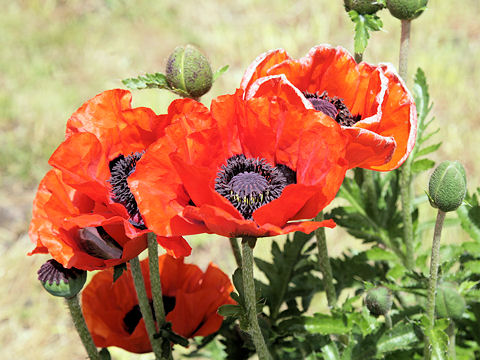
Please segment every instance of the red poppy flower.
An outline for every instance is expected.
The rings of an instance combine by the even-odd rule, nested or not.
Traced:
[[[55,169],[48,172],[40,184],[33,205],[33,214],[28,235],[37,246],[29,255],[40,253],[44,254],[48,253],[66,268],[74,267],[85,270],[94,270],[114,266],[127,261],[136,256],[146,248],[146,234],[131,238],[126,235],[127,229],[132,226],[126,219],[114,213],[102,203],[96,202],[86,195],[65,184],[62,180],[60,171]]]
[[[334,227],[333,221],[316,222],[300,220],[313,218],[333,199],[341,184],[347,168],[345,157],[346,139],[337,123],[323,113],[296,106],[278,96],[273,90],[271,96],[244,100],[241,89],[236,94],[222,96],[212,101],[211,112],[201,104],[191,100],[177,100],[170,105],[167,116],[170,120],[164,136],[153,145],[138,163],[135,173],[129,177],[128,182],[148,227],[160,235],[174,236],[207,232],[228,236],[272,236],[295,231],[310,232],[321,226]]]
[[[169,255],[159,256],[159,263],[166,320],[172,323],[172,330],[183,337],[206,336],[215,332],[220,328],[223,318],[217,314],[218,307],[225,304],[234,303],[230,297],[233,287],[227,275],[213,264],[209,265],[205,273],[200,270],[196,265],[184,264],[182,259],[175,259]],[[126,272],[113,284],[113,269],[108,269],[95,275],[82,293],[82,303],[85,320],[97,347],[117,346],[135,353],[143,353],[152,351],[144,323],[139,308],[133,281],[130,272]],[[141,261],[141,266],[147,289],[147,294],[151,300],[151,292],[148,268],[148,259]]]
[[[386,171],[399,167],[407,158],[414,146],[416,134],[416,110],[414,101],[403,82],[390,65],[373,66],[363,62],[358,65],[349,53],[341,47],[334,48],[322,45],[312,48],[306,56],[298,60],[293,59],[282,49],[274,50],[260,55],[249,67],[243,77],[241,87],[245,89],[247,98],[262,96],[265,91],[265,80],[275,78],[282,83],[282,87],[295,87],[299,98],[292,100],[298,104],[302,104],[307,108],[313,108],[330,116],[338,122],[350,140],[347,149],[347,158],[349,162],[349,168],[358,167],[375,170]],[[291,95],[292,90],[283,90],[288,91]]]
[[[89,100],[78,109],[67,122],[66,139],[54,152],[49,161],[52,166],[62,171],[62,178],[65,183],[106,207],[113,213],[129,221],[131,225],[126,225],[126,236],[133,238],[147,232],[142,216],[139,211],[135,199],[128,186],[127,179],[130,174],[135,171],[136,162],[141,158],[148,146],[164,134],[164,129],[169,119],[165,116],[157,116],[151,109],[143,107],[131,108],[131,102],[132,98],[130,92],[125,90],[116,89],[104,92]],[[189,255],[191,250],[185,240],[178,238],[164,241],[161,245],[169,245],[169,251],[177,256],[184,256]]]

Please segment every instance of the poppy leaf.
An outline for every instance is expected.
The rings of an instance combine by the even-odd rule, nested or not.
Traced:
[[[381,20],[377,15],[371,14],[359,14],[356,10],[352,10],[348,12],[348,13],[352,21],[355,25],[354,45],[354,49],[355,53],[362,54],[365,50],[367,46],[369,38],[370,38],[369,31],[378,31],[382,29],[383,24]]]
[[[431,153],[437,150],[442,144],[442,142],[435,144],[426,147],[420,150],[416,153],[416,157],[418,157],[426,155]]]
[[[434,167],[435,165],[435,161],[428,159],[422,159],[415,161],[412,165],[412,173],[417,173],[428,170]]]
[[[213,82],[214,82],[229,69],[229,65],[226,65],[216,71],[213,76]]]
[[[113,281],[114,284],[127,269],[126,263],[124,263],[114,266]]]
[[[463,205],[457,209],[457,213],[461,223],[462,228],[469,234],[471,238],[477,241],[480,241],[480,205],[478,201],[477,194],[480,194],[480,188],[477,188],[477,193],[472,194],[471,196],[468,192],[465,198],[465,202],[471,206]]]
[[[224,317],[228,317],[229,316],[233,317],[237,317],[242,313],[242,309],[239,305],[227,304],[219,307],[217,311],[218,314]]]
[[[135,78],[129,78],[122,80],[122,83],[128,88],[132,90],[141,89],[151,88],[155,88],[171,90],[171,88],[168,83],[165,75],[161,73],[149,74],[139,76]]]

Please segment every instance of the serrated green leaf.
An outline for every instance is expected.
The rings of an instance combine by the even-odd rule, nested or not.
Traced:
[[[355,25],[354,30],[355,30],[354,41],[354,49],[355,53],[363,53],[367,47],[369,38],[370,38],[369,31],[376,31],[381,30],[383,24],[381,20],[377,15],[373,14],[360,14],[354,10],[350,10],[348,14]]]
[[[377,349],[380,354],[383,354],[395,351],[402,350],[406,350],[412,348],[412,346],[419,342],[419,339],[415,331],[412,323],[398,322],[392,329],[388,330],[382,335],[378,341],[377,345]]]
[[[378,247],[374,247],[366,251],[367,258],[370,260],[377,261],[393,261],[397,260],[397,256],[393,253],[387,250]]]
[[[229,65],[226,65],[216,71],[213,75],[213,82],[215,82],[218,77],[222,75],[229,69]]]
[[[476,261],[470,261],[463,263],[463,266],[465,270],[471,272],[471,273],[480,274],[480,261],[478,260],[474,260]]]
[[[435,161],[428,159],[422,159],[413,162],[411,170],[412,170],[412,173],[417,173],[428,170],[434,167],[435,165]]]
[[[339,317],[335,317],[323,314],[316,314],[312,317],[306,318],[305,323],[305,329],[311,333],[316,333],[324,335],[337,334],[347,334],[351,330],[348,325],[343,318]]]
[[[439,142],[441,143],[434,144],[419,150],[416,154],[416,157],[418,157],[426,155],[431,153],[437,150],[442,144],[442,142]]]
[[[128,88],[134,90],[138,89],[155,88],[171,90],[176,90],[178,89],[173,89],[168,85],[167,79],[165,75],[161,73],[149,74],[147,74],[139,76],[135,78],[128,78],[121,81]]]
[[[457,214],[461,222],[462,228],[469,234],[471,238],[477,241],[480,241],[480,206],[475,205],[475,206],[470,207],[463,205],[457,209]]]
[[[227,305],[223,305],[218,308],[217,313],[221,316],[226,317],[230,316],[234,317],[238,317],[242,312],[242,308],[238,305],[230,304],[225,304]]]

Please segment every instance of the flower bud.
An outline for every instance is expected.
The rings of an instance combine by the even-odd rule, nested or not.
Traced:
[[[450,318],[454,320],[459,320],[462,316],[465,311],[466,307],[466,303],[464,299],[458,292],[456,288],[455,284],[447,282],[438,285],[435,303],[436,311],[438,318]]]
[[[78,294],[85,284],[87,277],[87,273],[86,271],[73,268],[68,269],[63,267],[60,263],[52,259],[41,266],[37,273],[38,277],[44,288],[52,295],[60,297],[71,298]]]
[[[421,15],[427,4],[429,0],[387,0],[386,3],[387,7],[390,11],[391,15],[401,20],[411,20],[416,18]]]
[[[431,176],[429,184],[429,196],[430,202],[433,207],[445,212],[456,210],[461,205],[466,193],[466,177],[465,170],[459,162],[455,161],[444,161],[435,169]]]
[[[373,14],[380,10],[384,7],[384,5],[376,0],[344,0],[344,5],[347,12],[353,10],[362,15],[369,14]]]
[[[388,288],[381,286],[368,290],[365,300],[366,305],[371,314],[377,317],[381,315],[387,314],[390,310],[392,306],[392,299],[390,291]]]
[[[213,82],[213,74],[208,60],[205,55],[200,52],[197,48],[191,45],[177,46],[167,60],[166,71],[166,75],[168,83],[171,88],[180,90],[182,95],[186,97],[196,98],[200,97],[209,91]]]

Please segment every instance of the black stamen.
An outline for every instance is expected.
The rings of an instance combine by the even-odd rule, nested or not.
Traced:
[[[43,264],[37,272],[39,280],[43,283],[47,283],[47,280],[51,286],[55,282],[58,286],[61,281],[68,283],[70,279],[74,279],[81,274],[82,271],[75,268],[64,268],[60,263],[53,259],[49,260]]]
[[[139,305],[137,304],[124,316],[123,320],[126,331],[130,334],[132,334],[142,318],[142,316]],[[164,306],[165,316],[169,313],[174,309],[176,302],[176,297],[162,296]],[[150,301],[150,306],[155,322],[156,320],[155,313],[153,305],[153,301]]]
[[[304,92],[304,96],[307,98],[317,111],[320,111],[336,120],[336,122],[343,126],[350,127],[354,125],[354,124],[362,119],[360,114],[353,116],[341,98],[336,97],[330,98],[325,90],[320,96],[318,93],[313,94],[308,92]]]
[[[112,200],[125,206],[130,217],[130,223],[141,229],[145,229],[144,221],[140,213],[135,199],[129,188],[127,180],[130,175],[135,171],[137,160],[138,162],[144,153],[145,152],[137,152],[125,157],[121,155],[109,162],[111,177],[109,181],[112,187],[112,194],[113,192]]]
[[[246,158],[243,154],[233,156],[227,160],[226,165],[222,165],[221,169],[218,173],[215,182],[215,190],[221,195],[228,199],[246,220],[251,220],[253,212],[260,207],[279,197],[286,186],[295,182],[295,172],[284,165],[279,165],[282,167],[273,167],[263,159]],[[287,168],[290,172],[284,169]]]

